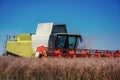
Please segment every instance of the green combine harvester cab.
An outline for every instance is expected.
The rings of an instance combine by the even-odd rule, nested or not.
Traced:
[[[11,40],[7,41],[7,43],[6,47],[7,55],[14,55],[24,57],[32,57],[32,56],[34,53],[32,48],[31,35],[32,34],[21,34],[14,36],[14,40]]]

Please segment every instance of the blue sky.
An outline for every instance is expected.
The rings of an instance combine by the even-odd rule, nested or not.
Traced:
[[[81,34],[83,36],[85,43],[86,41],[87,48],[96,49],[111,49],[113,50],[120,49],[120,24],[120,1],[118,0],[0,0],[0,46],[1,47],[3,47],[3,42],[5,39],[5,35],[9,34],[10,35],[24,33],[35,33],[36,29],[38,23],[47,22],[53,22],[56,24],[66,24],[67,26],[68,32],[73,33]],[[2,48],[1,49],[2,52]]]

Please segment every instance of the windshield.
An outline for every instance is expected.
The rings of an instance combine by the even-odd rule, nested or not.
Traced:
[[[75,49],[77,45],[75,44],[79,41],[77,41],[79,37],[80,38],[81,37],[75,36],[71,35],[73,36],[69,35],[57,35],[57,38],[55,43],[55,47],[58,48],[72,49]]]
[[[74,49],[75,48],[76,38],[77,37],[71,36],[68,37],[69,44],[68,48],[69,46],[69,49]]]
[[[56,45],[57,48],[64,48],[65,46],[66,36],[57,36]]]

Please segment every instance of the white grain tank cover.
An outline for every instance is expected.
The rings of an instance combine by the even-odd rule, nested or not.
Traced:
[[[32,46],[34,51],[36,51],[36,48],[41,45],[46,46],[44,47],[48,47],[49,37],[51,35],[53,26],[53,23],[40,23],[40,25],[39,23],[37,27],[36,34],[34,35],[32,35]]]

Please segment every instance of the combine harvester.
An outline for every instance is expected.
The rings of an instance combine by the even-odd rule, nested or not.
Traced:
[[[84,49],[81,45],[83,44],[83,40],[81,35],[77,34],[73,34],[67,33],[66,25],[60,24],[62,25],[55,25],[52,23],[41,23],[40,25],[39,23],[35,35],[31,34],[21,34],[14,36],[14,40],[7,40],[6,45],[6,55],[11,55],[25,57],[31,58],[32,57],[42,57],[42,56],[46,57],[46,52],[48,57],[72,57],[70,58],[77,57],[92,57],[90,56],[99,57],[120,57],[120,50],[113,51],[111,50],[98,50]],[[42,46],[42,50],[41,48]]]

